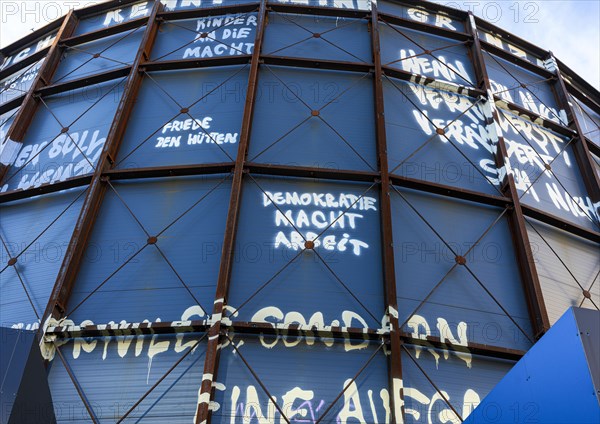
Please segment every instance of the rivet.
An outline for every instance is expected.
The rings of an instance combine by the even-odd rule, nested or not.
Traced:
[[[147,239],[147,242],[149,245],[156,244],[157,240],[157,237],[153,236],[152,236]]]
[[[17,262],[17,258],[10,258],[8,261],[8,266],[14,266]]]
[[[319,116],[319,111],[317,110],[312,110],[311,112],[311,116],[315,116],[313,117]]]
[[[68,127],[64,127],[61,129],[61,133],[66,133],[68,132],[70,128]]]
[[[445,135],[445,130],[442,128],[436,128],[436,133],[439,135]]]
[[[320,38],[321,36],[321,34],[319,33],[313,33],[313,37],[316,38]]]
[[[308,250],[314,249],[314,241],[310,240],[307,240],[305,243],[305,249],[310,249]]]
[[[466,263],[466,258],[462,256],[458,255],[455,258],[455,262],[459,265],[465,265]]]

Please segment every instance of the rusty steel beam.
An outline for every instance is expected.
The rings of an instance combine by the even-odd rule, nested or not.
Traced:
[[[527,302],[530,319],[535,339],[539,338],[550,328],[550,324],[536,267],[526,227],[526,223],[513,176],[507,172],[502,189],[505,196],[511,199],[512,207],[508,217],[508,221],[521,278]],[[487,101],[492,112],[492,121],[487,124],[495,126],[498,137],[498,145],[495,160],[498,169],[506,169],[506,162],[509,157],[499,121],[498,112],[496,108],[479,38],[474,15],[469,11],[469,18],[466,22],[467,28],[473,36],[472,54],[478,81],[481,86],[487,93]]]
[[[129,30],[138,28],[148,23],[148,17],[143,17],[141,18],[129,20],[122,24],[110,26],[102,29],[86,33],[66,39],[61,42],[61,46],[66,47],[73,47],[85,43],[98,40],[106,37],[124,32]]]
[[[593,87],[592,85],[576,74],[562,62],[556,58],[556,62],[561,72],[561,75],[567,86],[577,98],[593,110],[600,111],[600,92]]]
[[[49,84],[57,68],[61,58],[62,52],[60,45],[61,40],[70,36],[73,32],[77,24],[77,19],[72,10],[64,17],[56,37],[53,42],[44,61],[29,90],[25,97],[17,114],[7,134],[8,139],[21,145],[25,136],[27,130],[37,110],[39,103],[36,93],[39,89]],[[0,184],[7,174],[10,165],[0,164]]]
[[[156,37],[158,26],[155,20],[156,15],[162,7],[161,2],[156,2],[149,17],[149,23],[146,29],[134,61],[112,124],[101,155],[95,170],[79,216],[45,311],[43,323],[50,317],[59,318],[63,316],[72,290],[98,213],[108,185],[103,180],[103,173],[112,167],[117,149],[123,138],[128,119],[132,111],[142,80],[142,74],[139,70],[141,62],[147,58]]]
[[[495,104],[499,108],[515,115],[521,119],[540,126],[546,129],[551,130],[565,137],[571,138],[577,135],[575,131],[547,118],[543,118],[520,105],[514,103],[510,103],[498,96],[494,95]]]
[[[20,61],[15,64],[9,66],[1,71],[0,72],[0,81],[24,68],[44,58],[50,50],[50,46],[48,46]]]
[[[8,102],[1,105],[0,108],[0,115],[1,115],[14,109],[20,106],[23,102],[26,96],[26,94],[19,96]],[[0,142],[2,142],[5,140],[1,140]]]
[[[82,9],[78,9],[75,14],[81,19],[88,18],[113,9],[122,8],[135,3],[139,0],[110,0],[103,2],[99,3],[95,3],[89,6]]]
[[[202,380],[199,392],[199,400],[196,412],[196,424],[210,422],[211,418],[210,400],[214,397],[213,381],[217,378],[219,363],[221,336],[221,321],[228,295],[234,258],[235,240],[241,203],[244,169],[250,138],[258,83],[260,54],[266,26],[267,14],[267,0],[261,0],[257,22],[257,28],[250,66],[246,96],[238,149],[232,183],[231,193],[223,243],[212,317],[215,322],[209,331],[208,342],[206,350],[203,376],[208,376]]]
[[[14,190],[2,193],[0,193],[0,204],[13,201],[40,195],[47,194],[82,186],[88,185],[92,179],[91,175],[86,175],[82,176],[78,176],[69,178],[60,182],[44,184],[40,186],[24,190]]]
[[[241,65],[248,64],[251,59],[252,55],[237,55],[235,56],[229,56],[214,58],[192,59],[174,60],[170,60],[151,62],[144,62],[142,65],[143,70],[147,72],[167,70],[173,70],[209,67],[236,65]]]
[[[343,170],[328,168],[302,167],[298,166],[276,165],[252,163],[246,163],[245,167],[250,173],[255,174],[267,175],[288,176],[317,179],[348,181],[356,181],[373,182],[379,178],[379,173],[375,172],[363,171]]]
[[[5,58],[12,56],[20,50],[33,43],[47,36],[52,34],[54,30],[58,31],[62,25],[64,21],[64,16],[63,19],[59,18],[39,29],[31,33],[9,45],[4,48],[0,49],[0,54]]]
[[[176,20],[197,18],[230,14],[234,14],[256,12],[259,10],[259,3],[257,0],[256,3],[241,4],[233,5],[224,5],[207,8],[192,9],[186,10],[164,11],[158,14],[158,20]]]
[[[342,17],[353,18],[368,18],[370,11],[364,10],[325,7],[321,6],[309,6],[297,4],[277,3],[274,2],[269,4],[269,11],[272,11],[280,13],[299,14],[322,16]]]
[[[512,205],[512,199],[507,197],[488,194],[483,193],[437,183],[395,175],[390,175],[391,182],[396,186],[418,190],[430,193],[458,199],[467,200],[473,202],[504,208]]]
[[[416,74],[386,65],[382,65],[383,73],[387,76],[411,83],[426,85],[428,88],[447,91],[468,96],[474,98],[482,96],[486,96],[487,93],[479,89],[435,79]]]
[[[507,61],[530,71],[544,78],[550,78],[554,76],[554,74],[546,69],[535,64],[527,60],[514,55],[507,51],[503,49],[485,41],[478,39],[482,49],[487,52],[506,60]]]
[[[600,157],[600,146],[597,145],[590,140],[586,139],[585,140],[587,147],[590,152],[591,153],[598,157]]]
[[[382,250],[382,257],[385,311],[390,324],[388,366],[391,418],[391,423],[405,423],[403,380],[403,375],[401,359],[402,340],[400,334],[401,329],[398,318],[398,311],[396,287],[395,262],[393,246],[391,195],[391,188],[388,164],[386,129],[384,106],[383,79],[383,72],[381,60],[379,21],[377,3],[373,1],[371,20],[371,38],[374,67],[373,84],[375,104],[374,113],[376,128],[376,141],[379,169],[381,180],[379,185],[380,191],[380,223]]]
[[[587,191],[593,203],[598,204],[600,201],[600,178],[598,174],[586,142],[584,134],[578,118],[571,104],[568,91],[560,68],[557,63],[557,77],[554,89],[558,102],[559,106],[566,111],[568,116],[570,127],[576,132],[577,136],[573,143],[573,151]],[[554,56],[551,53],[550,58],[556,63]],[[596,223],[597,228],[600,223]]]
[[[87,76],[43,87],[35,93],[42,97],[80,88],[128,76],[131,70],[131,66],[124,66],[119,68],[90,76]]]
[[[185,321],[145,322],[138,323],[51,326],[46,329],[45,335],[50,339],[67,340],[77,338],[88,338],[180,334],[191,335],[199,333],[205,333],[212,325],[206,320]],[[335,326],[320,328],[296,324],[277,324],[261,322],[234,321],[226,325],[222,324],[221,330],[227,329],[239,334],[254,336],[263,336],[301,338],[305,337],[329,339],[361,341],[372,341],[390,337],[388,332],[378,328],[345,327]],[[400,332],[399,336],[405,344],[444,351],[451,351],[471,354],[496,359],[519,360],[526,352],[521,350],[470,342],[465,345],[453,344],[443,341],[438,336],[429,336]]]
[[[521,208],[525,216],[532,218],[544,223],[563,230],[593,242],[600,243],[600,232],[594,231],[566,220],[547,213],[539,209],[526,205],[521,205]]]
[[[176,176],[207,175],[233,172],[235,164],[232,162],[219,163],[196,165],[175,165],[155,167],[141,168],[111,169],[104,172],[103,175],[110,178],[110,180],[122,180],[144,178],[154,178]]]
[[[285,66],[305,68],[325,69],[330,70],[349,71],[365,73],[370,72],[373,68],[373,66],[369,64],[361,62],[338,61],[332,60],[280,56],[266,55],[261,55],[261,59],[265,64],[279,66]]]

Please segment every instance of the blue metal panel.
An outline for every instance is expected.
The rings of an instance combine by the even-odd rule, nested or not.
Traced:
[[[416,337],[431,335],[452,339],[451,343],[464,345],[469,342],[521,349],[527,349],[531,344],[532,332],[517,264],[505,216],[479,240],[499,216],[502,210],[402,189],[400,191],[410,205],[396,192],[392,192],[392,205],[399,321],[406,324],[404,331],[411,333]],[[455,254],[466,257],[466,265],[499,302],[494,301],[464,266],[456,266]],[[415,208],[442,237],[443,242],[411,207]],[[506,310],[526,334],[503,312],[502,307]],[[419,307],[433,289],[433,294]],[[434,290],[436,286],[446,276],[445,280]]]
[[[581,340],[582,334],[578,328],[571,308],[563,316],[514,367],[484,400],[465,423],[527,423],[538,422],[552,424],[572,423],[591,424],[600,422],[600,408]]]
[[[600,272],[600,245],[538,221],[529,219],[527,228],[533,256],[549,318],[551,325],[555,322],[571,307],[588,307],[592,309],[597,308],[584,297],[582,287],[590,292],[591,300],[596,305],[600,304],[600,286],[597,282]]]
[[[493,92],[503,99],[521,106],[545,118],[566,126],[568,125],[568,120],[565,111],[559,108],[553,91],[550,85],[545,78],[526,70],[498,57],[488,53],[484,55],[485,62]],[[523,83],[527,87],[522,87]]]
[[[496,142],[488,133],[485,114],[480,101],[468,97],[428,87],[392,79],[383,81],[386,116],[386,127],[389,167],[392,174],[499,195],[499,182],[494,157],[496,150]],[[445,128],[445,136],[436,134],[436,128]]]
[[[573,105],[573,109],[578,119],[584,135],[596,145],[600,147],[600,114],[595,112],[584,104],[576,99],[572,95],[571,100]]]
[[[476,80],[474,72],[464,43],[409,29],[386,24],[380,25],[381,41],[381,58],[382,64],[403,70],[412,73],[422,75],[439,80],[446,81],[461,85],[473,86]],[[424,50],[432,51],[432,54],[425,54]]]
[[[594,204],[588,195],[576,159],[570,139],[559,135],[538,125],[522,119],[508,112],[500,111],[499,120],[507,147],[510,172],[514,175],[516,185],[523,202],[583,226],[597,230],[599,226],[598,210],[600,204]],[[547,170],[546,164],[551,165],[551,170]]]
[[[296,312],[286,318],[303,319],[307,322],[319,314],[328,326],[335,320],[342,326],[379,328],[384,311],[380,242],[379,205],[377,191],[365,184],[329,183],[283,178],[269,179],[254,177],[266,194],[249,178],[245,181],[230,292],[228,302],[234,308],[240,307],[248,300],[247,304],[238,311],[237,318],[243,321],[253,321],[282,322],[285,314]],[[291,222],[307,240],[315,240],[315,251],[300,252],[304,247],[304,240],[292,226]],[[300,255],[254,297],[249,298],[296,256]],[[336,221],[336,217],[348,211]],[[357,297],[352,296],[343,285]],[[320,260],[317,252],[327,265]]]
[[[12,156],[12,154],[8,154],[8,152],[5,152],[7,142],[8,142],[7,135],[8,137],[8,132],[19,110],[19,108],[17,108],[0,115],[0,160],[3,164],[7,163],[4,160],[6,156]]]
[[[378,346],[378,342],[367,343],[358,341],[333,343],[332,339],[309,339],[280,336],[276,338],[268,337],[235,336],[234,342],[243,356],[248,362],[267,388],[290,422],[316,422],[325,412],[354,376],[374,353]],[[217,379],[225,388],[215,390],[215,401],[220,408],[212,414],[212,422],[219,423],[279,422],[281,414],[254,378],[230,344],[222,347],[219,370]],[[382,349],[378,351],[371,362],[320,422],[327,423],[365,422],[370,423],[387,422],[389,412],[387,384],[387,361]]]
[[[3,158],[2,162],[11,166],[4,182],[3,191],[36,187],[45,183],[54,183],[72,177],[90,173],[98,160],[110,128],[115,112],[120,100],[124,79],[119,79],[55,95],[44,99],[44,104],[40,105],[24,138],[20,151],[7,161]]]
[[[31,86],[43,62],[43,59],[28,66],[14,74],[0,81],[0,104],[4,104],[13,99],[25,95]]]
[[[243,55],[251,54],[253,50],[257,20],[257,13],[247,13],[218,16],[213,16],[177,21],[167,21],[162,24],[155,43],[151,57],[153,61],[164,60],[174,60]]]
[[[215,163],[234,161],[237,154],[240,130],[243,113],[248,72],[247,67],[232,66],[190,71],[172,71],[149,74],[144,80],[118,156],[117,164],[118,168],[129,168],[186,164]],[[189,112],[181,113],[182,107],[189,108]]]
[[[108,71],[114,69],[129,65],[132,63],[139,46],[145,27],[139,27],[139,28],[121,33],[116,34],[94,41],[75,46],[67,49],[63,55],[62,59],[53,78],[53,83],[62,82]]]
[[[370,108],[373,102],[372,81],[369,75],[331,71],[319,71],[297,70],[270,66],[260,72],[258,95],[256,102],[248,161],[253,162],[340,169],[367,170],[376,170],[376,156],[374,116]],[[318,116],[311,115],[318,110]]]
[[[178,335],[130,336],[76,339],[60,347],[62,353],[81,387],[99,422],[115,422],[133,406],[167,371],[171,366],[194,346],[201,334]],[[201,385],[206,342],[201,342],[135,409],[124,422],[163,423],[188,423],[193,422],[198,402],[198,390]],[[51,363],[49,381],[52,393],[57,423],[87,423],[92,422],[57,353]]]
[[[109,188],[89,245],[68,307],[68,316],[78,324],[87,319],[99,324],[115,321],[141,322],[146,319],[168,321],[182,319],[182,312],[199,303],[203,311],[211,310],[214,297],[231,182],[226,176],[211,176],[132,181],[113,183],[116,192]],[[158,235],[157,245],[146,245],[148,237]],[[201,201],[179,220],[174,221],[203,197]],[[133,212],[139,222],[133,217],[128,208]]]
[[[82,189],[71,190],[3,204],[0,208],[1,215],[0,230],[2,239],[6,247],[1,250],[0,263],[6,264],[9,259],[21,254],[15,266],[6,267],[0,275],[0,322],[5,326],[20,325],[26,329],[37,328],[38,322],[45,309],[68,244],[85,195]],[[75,203],[67,209],[71,202]],[[31,296],[31,304],[27,295]]]
[[[404,5],[398,4],[392,1],[378,1],[378,12],[389,14],[406,19],[431,25],[446,29],[464,32],[465,30],[464,25],[460,20],[450,16],[440,11],[429,11],[421,6],[412,7],[408,7]]]
[[[493,359],[459,352],[437,350],[430,347],[407,346],[408,353],[402,352],[404,398],[406,423],[459,423],[459,419],[449,406],[446,400],[464,420],[510,369],[514,363],[509,361]],[[442,393],[439,393],[408,355],[418,359],[418,364]]]
[[[124,23],[133,19],[138,19],[149,15],[154,3],[154,0],[136,2],[134,4],[103,12],[97,15],[81,20],[78,25],[74,33],[75,36],[103,29],[123,23]]]
[[[529,51],[524,50],[520,47],[518,47],[507,40],[508,37],[503,37],[499,35],[495,35],[484,30],[478,29],[479,37],[482,40],[506,51],[515,56],[528,61],[540,67],[545,67],[545,61],[541,58]],[[495,7],[494,3],[488,6]]]
[[[304,57],[354,62],[372,62],[371,45],[366,20],[360,19],[319,16],[296,15],[275,13],[270,15],[263,45],[263,54],[282,56]],[[318,33],[318,37],[313,36]]]

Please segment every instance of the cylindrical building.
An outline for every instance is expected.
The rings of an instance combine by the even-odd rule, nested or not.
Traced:
[[[463,421],[511,368],[570,306],[598,309],[600,302],[600,93],[551,54],[471,14],[424,1],[368,0],[119,0],[74,11],[0,51],[1,217],[0,315],[2,326],[27,335],[33,350],[42,352],[51,407],[14,402],[13,422],[98,423],[280,423],[296,421],[316,423],[457,423]],[[6,368],[14,367],[19,355],[11,344]],[[536,414],[526,405],[517,405],[517,415]]]

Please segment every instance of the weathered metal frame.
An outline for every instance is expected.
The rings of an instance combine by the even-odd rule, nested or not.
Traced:
[[[278,334],[281,330],[269,324],[234,322],[227,324],[220,321],[227,298],[244,177],[246,173],[265,175],[281,175],[329,180],[377,182],[380,192],[383,265],[386,311],[392,329],[385,337],[390,346],[390,389],[394,391],[394,379],[402,378],[400,353],[406,344],[462,351],[494,358],[517,360],[525,353],[517,350],[470,343],[465,347],[449,345],[434,337],[417,339],[401,331],[398,325],[390,198],[390,185],[415,189],[440,195],[510,209],[509,222],[532,323],[539,338],[549,325],[525,225],[525,215],[600,244],[600,233],[520,203],[512,175],[507,178],[502,197],[389,174],[387,167],[387,149],[383,103],[382,75],[386,75],[407,81],[414,79],[416,75],[381,65],[379,51],[379,22],[383,21],[469,43],[479,87],[458,87],[473,97],[482,96],[501,107],[503,101],[491,93],[482,51],[486,50],[542,76],[556,78],[556,92],[562,105],[570,114],[570,129],[546,120],[547,127],[567,136],[582,134],[577,118],[566,100],[570,91],[580,92],[592,88],[567,68],[568,82],[561,72],[562,64],[556,74],[479,39],[473,17],[455,12],[454,16],[465,17],[465,32],[456,32],[378,12],[374,3],[371,11],[302,6],[265,2],[182,11],[163,12],[158,1],[149,16],[71,38],[76,19],[102,12],[118,5],[132,4],[135,0],[109,2],[70,14],[59,24],[48,25],[44,32],[62,26],[53,45],[0,72],[0,77],[9,75],[48,54],[43,67],[27,95],[9,102],[11,107],[23,105],[18,117],[20,124],[11,126],[11,137],[23,136],[34,114],[36,98],[129,75],[125,92],[117,110],[104,151],[93,175],[72,178],[63,182],[27,190],[0,193],[0,203],[90,184],[88,193],[44,316],[61,318],[82,259],[84,248],[89,238],[109,181],[128,179],[226,173],[233,172],[233,181],[212,321],[200,321],[174,330],[172,323],[155,323],[139,331],[154,334],[178,332],[193,333],[208,332],[209,337],[204,372],[211,377],[201,381],[201,394],[208,394],[207,401],[198,405],[197,423],[210,422],[210,401],[214,394],[212,384],[218,372],[220,346],[227,328],[242,334]],[[378,172],[370,172],[273,165],[246,162],[259,67],[261,63],[274,65],[374,73],[375,110]],[[135,169],[113,169],[114,160],[141,83],[143,72],[170,69],[184,69],[249,63],[250,75],[237,161],[217,164],[158,167]],[[269,12],[362,18],[370,23],[374,64],[262,55],[260,49],[267,23],[265,18]],[[220,58],[150,62],[150,50],[161,21],[257,10],[260,16],[253,54]],[[62,48],[94,40],[147,24],[146,32],[133,65],[64,83],[48,85]],[[600,187],[590,153],[591,143],[581,136],[575,152],[588,192],[597,200]],[[61,338],[106,336],[111,329],[50,327],[46,333]],[[376,339],[382,336],[372,329],[332,328],[331,332],[342,337]],[[39,31],[0,51],[2,58],[39,37]],[[545,52],[507,33],[502,33],[538,56]],[[308,330],[291,326],[284,329],[289,336],[303,336]],[[501,138],[496,163],[503,167],[506,148]],[[599,95],[593,90],[591,100],[584,95],[584,103],[598,106]],[[540,119],[536,115],[519,108],[531,120]],[[406,5],[423,5],[418,1],[404,0]],[[446,10],[441,6],[429,5],[437,10]],[[497,28],[484,23],[486,30]],[[312,329],[312,334],[320,335],[319,330]],[[397,399],[402,403],[402,391]],[[396,401],[394,392],[390,400]],[[118,335],[126,334],[120,329]]]
[[[533,255],[518,194],[513,176],[507,173],[504,183],[503,190],[506,196],[512,199],[512,212],[509,216],[509,224],[521,276],[526,296],[531,323],[536,338],[541,337],[550,327],[549,321],[537,272],[533,259]],[[487,100],[493,105],[494,100],[479,39],[474,15],[470,12],[467,26],[473,37],[473,44],[472,48],[475,68],[479,85],[488,93]],[[506,166],[505,161],[508,157],[506,145],[499,131],[498,144],[498,150],[495,157],[497,168],[502,169]],[[498,132],[500,127],[496,110],[492,108],[493,114],[493,120],[491,124],[496,126]]]

